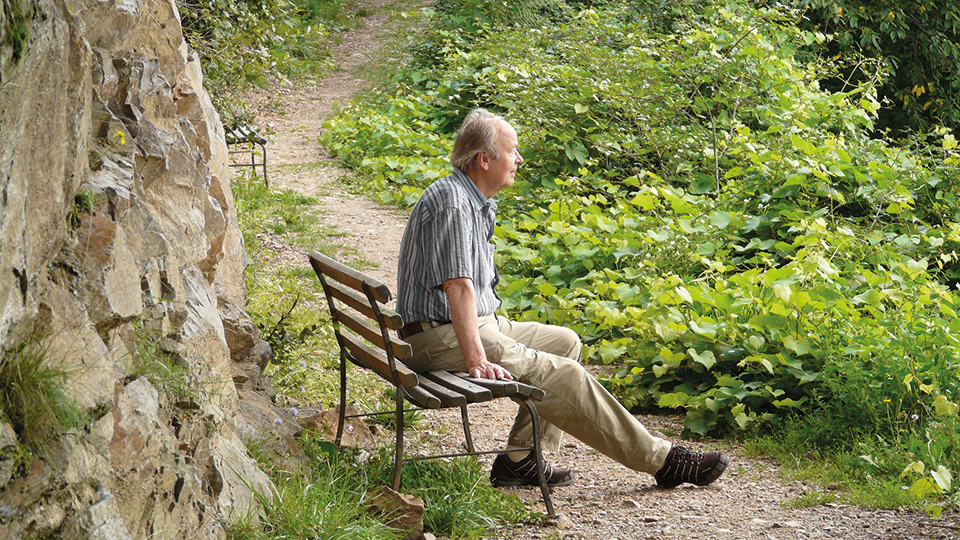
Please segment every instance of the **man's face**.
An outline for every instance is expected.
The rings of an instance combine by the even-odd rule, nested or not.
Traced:
[[[519,165],[524,161],[518,150],[518,137],[516,131],[508,123],[504,122],[500,125],[499,155],[498,159],[490,159],[488,171],[491,179],[491,186],[497,191],[514,184],[516,171]]]

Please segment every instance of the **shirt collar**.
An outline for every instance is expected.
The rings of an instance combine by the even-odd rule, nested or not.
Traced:
[[[497,204],[492,198],[488,199],[481,193],[479,189],[473,181],[465,172],[458,168],[453,168],[452,178],[466,187],[471,199],[476,205],[479,208],[490,205],[495,212],[497,208]]]

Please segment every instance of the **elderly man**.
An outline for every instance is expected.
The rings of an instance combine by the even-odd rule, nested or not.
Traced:
[[[501,117],[480,108],[469,112],[457,135],[451,158],[453,173],[429,185],[413,209],[402,239],[398,273],[398,311],[407,323],[399,334],[416,352],[407,364],[415,370],[443,369],[465,371],[475,378],[515,379],[543,389],[547,395],[538,407],[543,423],[543,447],[556,452],[564,431],[631,469],[652,474],[659,486],[674,487],[686,482],[705,486],[720,477],[730,460],[721,452],[696,452],[653,436],[579,364],[581,345],[576,333],[566,328],[531,322],[512,322],[494,313],[502,302],[494,290],[499,281],[491,239],[494,231],[496,204],[492,198],[501,190],[514,185],[517,168],[524,161],[519,153],[517,132]],[[538,485],[534,457],[527,451],[508,449],[532,446],[532,424],[527,410],[521,407],[507,441],[508,452],[496,456],[490,478],[496,486]],[[574,482],[569,468],[545,466],[548,486],[562,486]]]

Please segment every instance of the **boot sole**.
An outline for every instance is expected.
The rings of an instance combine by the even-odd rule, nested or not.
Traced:
[[[491,478],[492,485],[496,487],[515,487],[532,486],[539,487],[539,482],[535,480],[522,479],[518,478],[514,479],[510,478]],[[571,472],[565,479],[553,483],[547,482],[547,488],[566,486],[572,484],[575,480],[574,476]]]

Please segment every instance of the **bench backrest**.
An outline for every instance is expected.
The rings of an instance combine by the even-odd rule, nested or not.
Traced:
[[[337,340],[341,353],[341,361],[347,359],[357,365],[371,370],[398,387],[410,392],[420,384],[418,375],[403,364],[413,354],[409,344],[392,336],[390,331],[396,331],[404,325],[400,315],[384,307],[392,298],[389,288],[378,280],[317,252],[310,252],[309,257],[310,263],[320,280],[327,299]]]

